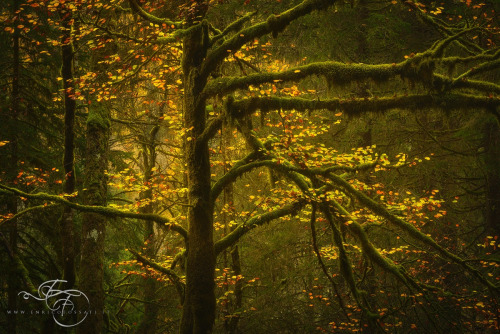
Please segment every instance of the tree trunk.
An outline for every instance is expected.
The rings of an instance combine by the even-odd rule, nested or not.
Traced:
[[[242,306],[242,280],[236,280],[234,291],[234,299],[228,299],[225,310],[224,326],[226,334],[234,334],[238,332],[239,315],[235,312]],[[224,204],[227,209],[223,211],[224,235],[226,235],[234,230],[236,226],[229,226],[229,223],[234,220],[234,189],[233,184],[230,184],[224,188]],[[232,134],[232,130],[229,124],[227,124],[223,127],[222,134],[222,139],[221,148],[224,165],[224,174],[228,173],[230,168],[229,168],[232,158],[231,154],[227,148],[231,146]],[[231,269],[234,275],[238,276],[241,275],[241,264],[238,244],[235,244],[229,252],[225,249],[224,254],[224,266],[227,267],[227,258],[228,252],[231,257]],[[229,284],[225,285],[227,292],[229,288]]]
[[[12,125],[16,125],[20,107],[19,105],[20,95],[20,60],[19,29],[15,27],[13,38],[13,60],[12,64],[13,68],[12,77],[12,95],[11,112],[9,116],[11,119]],[[20,279],[17,274],[16,266],[12,265],[9,271],[8,280],[8,289],[7,293],[8,297],[8,309],[13,310],[17,309],[17,301],[19,290],[19,283]],[[16,179],[18,171],[18,139],[17,132],[13,130],[9,132],[10,152],[10,163],[8,180],[12,182]],[[17,227],[17,221],[13,220],[10,224],[9,229],[9,245],[11,252],[13,263],[17,254],[17,238],[18,234]],[[16,315],[12,315],[8,317],[7,326],[8,333],[16,333],[17,323]],[[17,198],[9,198],[7,204],[7,211],[13,214],[17,213]],[[16,11],[19,5],[16,0],[13,11]]]
[[[186,281],[186,291],[181,322],[180,333],[187,334],[211,333],[215,318],[215,308],[216,304],[214,291],[215,257],[213,238],[213,209],[210,199],[210,166],[208,141],[199,139],[206,126],[205,102],[198,99],[199,94],[206,83],[206,79],[200,77],[199,68],[204,57],[205,50],[202,42],[203,28],[201,27],[184,39],[183,58],[184,88],[185,92],[184,103],[184,127],[189,130],[186,136],[185,154],[186,156],[189,206],[188,213],[188,225],[189,238],[187,246]]]
[[[159,306],[155,301],[158,299],[157,292],[159,285],[155,279],[150,278],[145,280],[143,284],[144,300],[148,302],[144,306],[144,314],[136,333],[147,334],[154,334],[157,330],[157,320],[160,310]],[[152,177],[152,169],[156,164],[156,137],[159,130],[159,125],[155,125],[151,131],[147,143],[143,145],[144,178],[143,179],[144,184],[150,185]],[[155,260],[157,253],[157,239],[154,228],[154,222],[150,221],[144,221],[144,236],[145,246],[144,255],[149,258]],[[153,192],[150,188],[140,194],[141,199],[149,200],[148,204],[140,208],[140,213],[154,213],[154,208],[152,203],[153,197]],[[162,116],[161,110],[159,115]]]
[[[103,273],[105,230],[106,217],[96,213],[84,213],[82,225],[82,247],[80,269],[80,282],[79,289],[89,298],[91,314],[77,327],[77,334],[85,334],[89,333],[98,334],[102,332],[104,323],[104,304]],[[108,159],[109,119],[107,111],[103,109],[90,109],[87,121],[84,188],[83,199],[86,205],[106,206],[107,180],[106,173]]]
[[[73,193],[75,189],[74,152],[74,122],[75,118],[76,102],[72,95],[74,94],[73,61],[74,52],[71,38],[72,22],[73,20],[71,10],[61,10],[63,32],[61,39],[62,45],[61,49],[62,57],[62,66],[61,73],[63,81],[65,114],[64,125],[64,150],[63,165],[65,174],[64,193],[69,194]],[[62,251],[63,279],[67,281],[65,285],[65,289],[69,289],[73,288],[76,278],[75,260],[76,256],[76,251],[75,228],[73,218],[73,211],[70,207],[65,207],[61,218],[59,227],[60,231]]]
[[[486,183],[486,210],[485,214],[486,218],[486,227],[495,233],[500,235],[500,128],[497,119],[489,116],[484,127],[484,138],[483,143],[485,150],[484,156]]]

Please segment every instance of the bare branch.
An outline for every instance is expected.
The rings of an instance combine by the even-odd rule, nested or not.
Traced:
[[[172,270],[164,267],[146,258],[137,252],[133,250],[128,249],[129,252],[135,256],[137,260],[141,262],[142,264],[150,267],[163,274],[167,275],[176,288],[180,298],[180,304],[183,304],[184,298],[185,284],[182,283],[178,275]]]

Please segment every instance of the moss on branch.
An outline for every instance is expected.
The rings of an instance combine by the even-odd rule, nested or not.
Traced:
[[[137,0],[129,0],[129,4],[133,12],[137,14],[144,19],[150,22],[158,24],[166,24],[170,27],[172,27],[177,28],[181,26],[183,22],[179,22],[173,21],[169,19],[163,18],[161,18],[149,13],[140,7],[140,6],[137,2]]]
[[[389,212],[389,210],[363,193],[357,190],[345,180],[334,174],[330,174],[329,177],[334,183],[341,187],[347,192],[353,196],[362,204],[379,216],[384,218],[407,233],[413,238],[432,248],[444,257],[460,265],[469,272],[475,275],[483,284],[491,289],[498,291],[499,288],[488,280],[477,270],[466,263],[463,259],[447,250],[441,246],[433,239],[420,231],[414,226]]]
[[[181,226],[177,224],[172,220],[162,216],[154,214],[138,213],[102,206],[84,205],[68,200],[67,197],[49,194],[40,192],[35,194],[23,192],[23,191],[0,184],[0,192],[10,195],[22,197],[29,199],[48,201],[64,205],[66,206],[82,212],[91,212],[100,214],[104,216],[116,218],[128,218],[154,221],[161,226],[178,233],[187,241],[188,237],[188,232]]]
[[[451,93],[443,95],[421,94],[365,99],[344,99],[313,100],[295,97],[288,98],[280,97],[258,97],[234,101],[231,105],[230,112],[233,118],[239,119],[258,110],[265,112],[271,110],[291,110],[304,111],[325,110],[334,111],[341,110],[350,115],[357,115],[367,112],[384,112],[393,109],[409,109],[416,110],[425,109],[431,107],[440,108],[448,110],[465,109],[477,109],[494,110],[500,106],[500,98],[456,93]]]
[[[357,64],[349,64],[332,61],[327,62],[318,62],[296,67],[282,72],[254,73],[244,77],[226,77],[211,81],[204,90],[203,94],[207,97],[223,94],[234,91],[238,89],[244,89],[251,85],[257,85],[279,81],[287,82],[292,81],[298,81],[314,75],[325,77],[328,82],[332,82],[340,85],[344,85],[350,82],[368,79],[372,79],[378,82],[386,81],[393,77],[401,73],[403,63],[397,64],[383,64],[379,65]]]
[[[257,227],[265,224],[282,217],[290,215],[294,215],[307,204],[307,200],[299,200],[283,207],[254,217],[250,219],[246,222],[238,225],[234,230],[218,241],[214,245],[215,253],[216,255],[220,254],[223,250],[233,245],[243,236],[249,231]]]
[[[223,38],[229,34],[231,32],[236,31],[242,29],[243,25],[251,19],[257,12],[253,11],[255,12],[250,12],[232,22],[221,32],[212,38],[211,43],[214,44],[219,40]]]

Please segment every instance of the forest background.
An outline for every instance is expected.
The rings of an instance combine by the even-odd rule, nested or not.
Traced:
[[[0,3],[0,120],[0,333],[281,333],[495,333],[499,331],[500,131],[498,1],[278,0],[5,0]],[[92,313],[61,316],[40,312],[64,308],[55,292],[83,292],[69,297],[76,310]]]

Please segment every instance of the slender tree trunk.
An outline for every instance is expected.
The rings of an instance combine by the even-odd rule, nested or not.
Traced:
[[[62,67],[61,71],[63,82],[65,115],[64,124],[64,148],[63,165],[65,174],[64,189],[64,193],[69,194],[73,193],[75,189],[74,152],[74,122],[75,118],[76,102],[72,95],[74,94],[73,57],[74,57],[73,44],[71,40],[72,20],[73,20],[71,10],[61,10],[63,31],[61,40],[62,44],[61,50],[62,56]],[[77,240],[75,238],[75,229],[72,209],[66,206],[60,220],[60,231],[62,251],[63,275],[63,279],[67,281],[64,288],[71,289],[75,285],[76,275],[75,263],[76,253],[75,249]]]
[[[234,334],[238,332],[238,328],[239,316],[235,313],[242,305],[242,282],[237,279],[234,289],[234,299],[228,301],[225,314],[224,325],[225,332],[229,334]],[[233,231],[235,227],[227,225],[234,219],[234,199],[233,184],[229,184],[224,190],[224,203],[227,207],[224,211],[223,217],[225,229],[225,235]],[[222,153],[224,164],[224,173],[229,172],[229,164],[231,160],[231,155],[227,148],[231,146],[232,134],[230,125],[223,127],[222,136]],[[229,250],[229,254],[231,257],[231,268],[235,276],[241,275],[241,265],[238,244],[236,244]],[[227,255],[228,251],[224,251],[225,262],[225,266],[227,266]],[[229,286],[225,285],[227,290]]]
[[[485,214],[486,218],[486,227],[495,233],[500,235],[500,127],[496,118],[492,117],[489,117],[484,127],[484,135],[483,146],[485,149],[484,157],[486,182],[486,210]]]
[[[199,101],[198,96],[207,81],[199,76],[199,68],[204,57],[205,50],[202,41],[204,27],[201,27],[184,39],[183,58],[184,88],[185,92],[184,103],[184,127],[188,129],[185,150],[187,169],[189,207],[188,212],[188,225],[189,238],[187,248],[186,279],[186,291],[180,330],[181,334],[194,334],[211,333],[215,318],[215,286],[214,282],[215,268],[215,256],[213,238],[213,209],[210,199],[210,167],[208,142],[199,139],[206,126],[206,113],[204,101]],[[200,2],[197,6],[204,6]]]
[[[143,286],[144,296],[144,300],[148,302],[144,306],[144,315],[138,328],[137,333],[146,334],[154,334],[157,330],[157,320],[160,310],[159,306],[154,302],[158,299],[157,292],[159,285],[155,279],[146,279]],[[159,129],[159,125],[156,125],[151,129],[149,138],[147,143],[143,145],[144,178],[143,179],[144,183],[149,185],[152,180],[152,169],[156,164],[156,139]],[[144,240],[146,244],[144,254],[147,258],[155,259],[157,254],[157,237],[154,228],[154,222],[145,220],[144,225],[145,231]],[[141,193],[140,198],[148,200],[150,202],[139,210],[143,213],[154,213],[154,208],[151,202],[153,199],[153,194],[151,188]]]
[[[96,213],[84,213],[82,225],[82,247],[79,277],[80,281],[79,289],[89,298],[91,313],[77,328],[77,334],[102,334],[104,322],[104,291],[103,287],[105,226],[106,218]],[[86,142],[84,187],[83,200],[86,205],[106,206],[107,180],[105,172],[107,168],[108,159],[109,117],[106,110],[93,107],[89,112],[87,123]]]
[[[20,105],[19,106],[20,94],[20,58],[19,29],[15,27],[13,38],[13,61],[12,84],[12,100],[10,117],[13,125],[16,123],[19,113]],[[17,309],[17,295],[19,291],[19,283],[20,279],[17,275],[16,266],[12,265],[9,271],[8,280],[8,307],[11,311]],[[18,157],[18,137],[16,131],[12,130],[10,134],[9,142],[10,148],[10,172],[8,177],[10,181],[14,181],[17,175]],[[17,255],[17,239],[18,233],[17,220],[10,222],[9,232],[9,245],[11,252],[13,263]],[[12,315],[8,318],[7,327],[8,333],[16,333],[17,327],[17,319],[16,315]],[[17,198],[10,198],[7,203],[8,213],[17,214]],[[16,0],[14,6],[14,12],[20,6]]]

